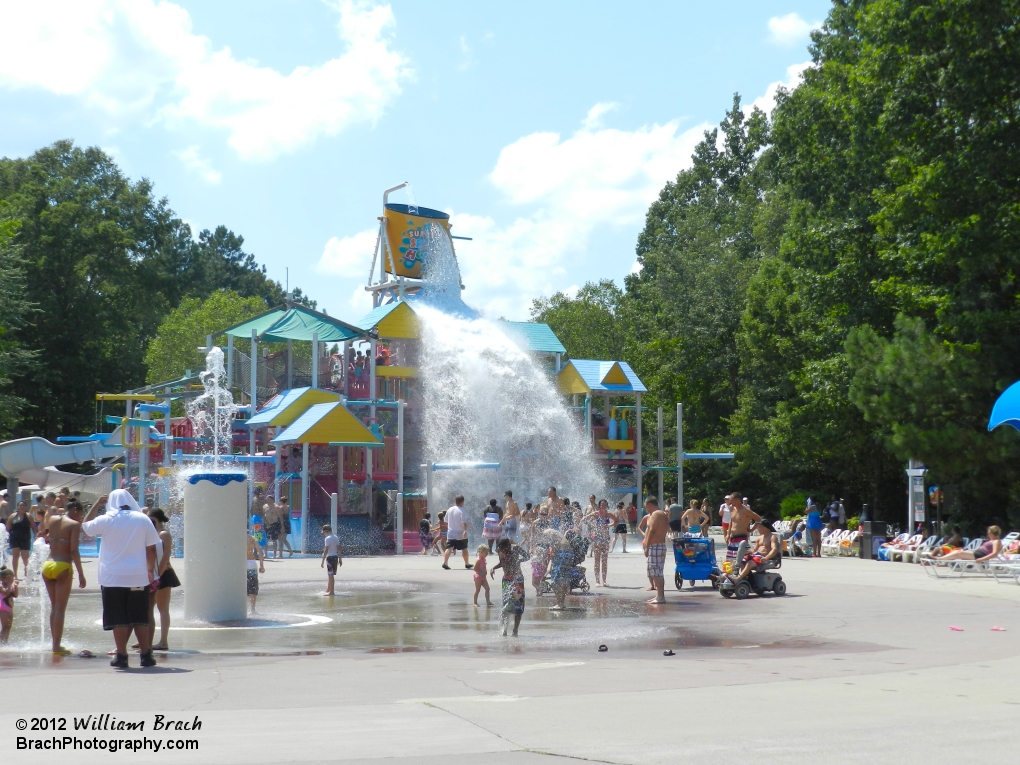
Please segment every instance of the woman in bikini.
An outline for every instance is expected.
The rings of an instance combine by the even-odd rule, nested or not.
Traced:
[[[66,611],[73,582],[72,564],[77,571],[80,589],[86,586],[79,550],[81,527],[82,505],[76,500],[68,500],[63,515],[51,515],[46,524],[44,531],[50,546],[50,556],[42,565],[41,572],[51,604],[49,621],[52,641],[52,654],[67,655],[72,652],[61,645]]]
[[[157,571],[159,578],[159,588],[150,597],[150,612],[149,619],[150,641],[153,650],[168,651],[168,633],[170,626],[170,604],[172,589],[180,586],[180,581],[171,564],[170,559],[173,548],[173,538],[164,525],[169,520],[162,509],[156,508],[148,513],[157,532],[161,545],[157,545]],[[158,610],[160,617],[160,640],[155,643],[155,610]]]

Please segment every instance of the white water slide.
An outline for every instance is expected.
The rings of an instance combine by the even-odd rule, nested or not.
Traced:
[[[107,446],[99,441],[86,441],[65,445],[54,444],[42,437],[30,437],[0,443],[0,473],[9,478],[15,478],[24,484],[34,485],[45,491],[55,491],[65,486],[72,491],[81,491],[86,500],[93,500],[111,489],[110,468],[104,467],[96,473],[88,475],[59,471],[54,466],[93,461],[98,468],[102,463],[114,461],[123,455],[124,449],[120,446]],[[119,433],[115,431],[110,436],[110,440],[119,441]]]

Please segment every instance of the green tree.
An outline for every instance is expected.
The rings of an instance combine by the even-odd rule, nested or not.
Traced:
[[[94,392],[126,390],[141,385],[145,378],[144,351],[166,314],[188,296],[205,297],[226,286],[245,296],[281,303],[284,292],[278,283],[266,279],[264,269],[242,250],[243,239],[222,227],[201,234],[196,243],[189,226],[176,217],[165,199],[156,199],[149,180],[130,181],[101,149],[76,147],[71,141],[60,141],[23,159],[0,159],[0,196],[21,224],[12,240],[23,265],[24,289],[17,291],[38,310],[7,334],[22,347],[37,350],[41,364],[31,370],[24,366],[10,370],[14,395],[25,402],[13,433],[50,437],[91,431],[94,425]]]
[[[260,297],[242,297],[230,289],[213,292],[207,299],[187,298],[166,316],[148,345],[144,360],[147,370],[146,382],[151,383],[174,379],[184,374],[188,369],[195,370],[204,368],[204,361],[198,348],[203,347],[207,336],[244,321],[267,310],[266,302]],[[240,349],[247,349],[251,341],[238,340],[236,345]]]
[[[597,283],[586,283],[573,299],[561,292],[550,297],[533,300],[530,311],[532,320],[548,324],[567,350],[567,357],[581,359],[618,360],[623,359],[625,338],[625,330],[617,316],[623,295],[622,291],[611,280],[604,280]]]
[[[649,390],[647,404],[664,407],[667,431],[675,428],[675,402],[685,403],[685,443],[689,449],[713,450],[729,446],[727,421],[738,405],[740,364],[735,338],[746,299],[747,285],[757,266],[761,246],[755,218],[769,174],[759,167],[759,155],[769,140],[768,118],[757,108],[745,115],[737,95],[718,130],[708,131],[694,151],[692,165],[666,186],[648,211],[646,224],[636,243],[640,271],[626,278],[626,296],[621,314],[627,327],[627,356]],[[688,493],[718,495],[735,468],[731,463],[705,462],[687,466]],[[666,459],[675,460],[675,441],[667,439]],[[649,450],[655,440],[646,438]]]
[[[20,223],[8,217],[9,206],[0,200],[0,440],[10,436],[18,421],[19,415],[25,404],[24,399],[11,393],[11,378],[31,368],[35,354],[23,348],[14,334],[30,319],[31,305],[24,297],[26,283],[23,263],[13,242]]]

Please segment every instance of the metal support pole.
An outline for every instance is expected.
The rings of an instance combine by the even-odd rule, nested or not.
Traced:
[[[330,496],[330,521],[331,529],[335,535],[337,531],[338,499],[338,494],[334,492]]]
[[[274,502],[278,504],[280,499],[280,490],[279,477],[282,470],[282,445],[275,445],[274,468],[275,475],[274,480]],[[273,437],[278,437],[282,432],[282,427],[277,426]],[[267,442],[268,440],[268,428],[267,430]]]
[[[311,344],[312,350],[311,375],[311,388],[314,389],[318,387],[318,364],[319,360],[318,355],[318,334],[313,332]]]
[[[127,432],[128,424],[121,425],[121,439],[123,444],[125,444],[124,463],[124,484],[126,489],[130,492],[131,488],[130,482],[131,468],[131,462],[130,457],[131,453],[131,449],[127,447]],[[129,399],[126,402],[125,418],[132,418],[133,401]]]
[[[171,457],[173,441],[171,439],[172,422],[171,411],[172,402],[169,394],[171,389],[167,388],[164,392],[168,395],[164,400],[167,410],[164,416],[164,434],[166,437],[164,441],[164,458],[163,463],[164,467],[171,467]]]
[[[432,518],[438,518],[438,512],[433,503],[433,476],[430,464],[422,464],[420,467],[426,478],[426,494],[427,506],[426,510],[431,514]]]
[[[302,444],[301,499],[302,504],[301,511],[301,534],[300,549],[302,555],[306,554],[306,550],[308,537],[308,523],[309,479],[309,443]]]
[[[561,353],[555,353],[555,370],[558,375],[562,368],[561,357]]]
[[[395,528],[396,532],[396,554],[403,554],[403,534],[404,526],[403,522],[404,480],[404,410],[407,403],[403,400],[398,400],[397,405],[397,485]]]
[[[637,492],[639,499],[639,508],[643,503],[643,476],[642,472],[643,468],[642,459],[642,420],[641,397],[641,393],[636,393],[636,463]],[[659,500],[661,503],[662,499],[660,496]]]
[[[251,336],[250,361],[250,418],[256,414],[257,406],[257,330],[252,329]],[[256,434],[254,429],[249,429],[250,433],[249,439],[250,443],[249,455],[254,456],[256,452]]]
[[[585,431],[589,441],[591,441],[592,425],[591,408],[592,410],[592,398],[590,394],[585,395]]]
[[[343,347],[342,373],[343,377],[343,395],[345,399],[348,399],[350,394],[349,387],[349,356],[351,345],[349,340],[344,342]]]
[[[226,382],[228,390],[232,390],[234,383],[234,338],[232,335],[228,335],[227,340],[226,374],[227,378]]]
[[[138,500],[140,505],[145,505],[146,482],[147,476],[149,451],[147,447],[149,440],[148,426],[145,426],[145,431],[139,440],[143,440],[144,446],[139,451],[139,469]],[[149,413],[146,409],[141,412],[141,420],[149,420]]]
[[[663,410],[661,406],[657,409],[657,458],[661,466],[664,457],[664,427]],[[657,474],[657,484],[658,496],[662,502],[664,491],[664,471],[658,469]]]
[[[684,459],[683,438],[683,407],[682,403],[677,403],[677,472],[678,482],[677,497],[678,503],[682,509],[684,505],[683,474],[683,463]]]
[[[293,388],[293,341],[289,339],[287,340],[286,361],[286,384],[288,390]]]

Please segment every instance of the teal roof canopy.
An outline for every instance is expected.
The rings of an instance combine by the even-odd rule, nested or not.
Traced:
[[[260,341],[275,342],[293,340],[310,342],[316,334],[318,342],[341,342],[362,336],[364,333],[358,328],[303,306],[293,306],[287,309],[274,309],[240,324],[229,328],[219,333],[241,338],[250,338],[254,329]]]
[[[529,350],[537,353],[558,354],[566,354],[566,350],[549,325],[544,323],[530,322],[502,321],[501,324],[511,336],[515,335],[524,339]]]

